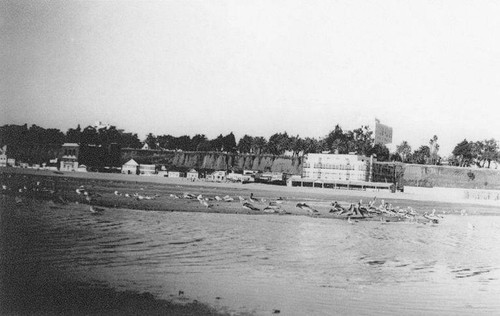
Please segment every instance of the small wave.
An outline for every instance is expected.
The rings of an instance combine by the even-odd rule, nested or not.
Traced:
[[[169,242],[168,244],[172,245],[176,245],[189,244],[203,241],[205,239],[203,238],[197,238],[197,239],[182,241],[177,241]]]

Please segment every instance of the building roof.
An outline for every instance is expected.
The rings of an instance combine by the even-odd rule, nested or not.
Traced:
[[[132,165],[136,166],[140,165],[133,159],[131,159],[124,164],[125,165]]]
[[[194,169],[191,169],[187,172],[192,173],[198,173],[198,171]]]
[[[61,146],[66,147],[71,147],[69,146],[74,147],[79,147],[79,144],[75,143],[65,143]]]

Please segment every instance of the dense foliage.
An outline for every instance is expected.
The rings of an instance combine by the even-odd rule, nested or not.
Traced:
[[[101,127],[88,126],[82,130],[79,124],[76,128],[71,128],[65,133],[53,128],[45,129],[35,125],[30,126],[24,125],[7,125],[0,127],[0,146],[8,145],[8,156],[27,163],[41,163],[57,157],[61,146],[64,142],[80,144],[82,161],[90,165],[115,165],[120,164],[116,152],[123,148],[140,149],[146,143],[149,149],[157,150],[242,153],[255,155],[268,154],[277,156],[284,155],[298,157],[308,153],[331,153],[346,154],[351,153],[368,156],[375,155],[378,161],[400,161],[405,163],[426,164],[441,164],[442,160],[439,154],[438,136],[434,135],[429,141],[429,145],[423,145],[413,151],[409,143],[405,141],[398,145],[395,152],[391,154],[385,145],[374,144],[373,132],[366,126],[346,132],[338,125],[324,137],[319,139],[308,137],[302,138],[298,135],[290,135],[286,132],[273,134],[267,139],[261,136],[244,135],[238,142],[232,132],[224,136],[221,134],[213,139],[209,139],[203,134],[197,134],[192,137],[187,135],[178,136],[148,134],[142,143],[136,133],[127,133],[113,126]],[[453,156],[448,158],[448,164],[460,166],[476,165],[480,167],[490,167],[491,162],[500,159],[498,142],[492,139],[482,141],[470,142],[466,140],[459,143],[453,151]]]

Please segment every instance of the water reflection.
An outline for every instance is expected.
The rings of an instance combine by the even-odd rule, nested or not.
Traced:
[[[91,216],[85,206],[75,205],[60,207],[52,205],[31,208],[16,206],[1,211],[11,213],[26,230],[12,233],[33,235],[20,263],[40,260],[77,279],[96,283],[105,282],[117,288],[151,292],[166,299],[182,290],[190,298],[226,307],[235,312],[253,312],[264,315],[276,308],[287,315],[375,314],[488,314],[500,312],[500,284],[499,280],[500,254],[496,249],[500,241],[500,217],[484,216],[448,216],[438,225],[399,223],[359,222],[350,225],[344,221],[294,216],[254,216],[142,211],[110,209],[100,216]]]

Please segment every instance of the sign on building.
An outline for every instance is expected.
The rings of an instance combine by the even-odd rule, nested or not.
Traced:
[[[377,119],[375,119],[375,136],[374,143],[377,144],[383,144],[383,145],[387,144],[392,143],[392,136],[393,132],[392,127],[379,123],[381,122]]]

